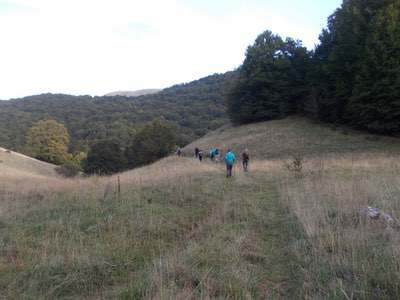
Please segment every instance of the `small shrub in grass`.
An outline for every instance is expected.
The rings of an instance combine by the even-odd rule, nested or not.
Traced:
[[[56,172],[60,175],[64,177],[71,178],[75,177],[79,175],[82,169],[74,164],[68,163],[65,164],[56,168]]]
[[[301,173],[303,169],[303,163],[304,159],[302,155],[294,155],[292,159],[288,162],[286,162],[284,166],[289,171],[297,173]]]

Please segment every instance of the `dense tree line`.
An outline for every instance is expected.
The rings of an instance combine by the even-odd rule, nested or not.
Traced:
[[[239,70],[239,75],[234,87],[227,97],[228,111],[230,118],[237,124],[284,117],[292,113],[301,113],[320,120],[337,124],[344,124],[376,132],[396,134],[400,132],[400,0],[345,0],[342,5],[328,20],[328,27],[320,34],[320,43],[314,51],[307,51],[299,42],[289,38],[284,40],[268,31],[260,35],[252,46],[248,48],[245,61]]]
[[[285,40],[269,31],[267,31],[258,36],[254,44],[248,48],[246,58],[240,70],[240,74],[235,85],[232,89],[228,96],[228,112],[232,120],[236,123],[244,123],[281,118],[298,111],[298,106],[307,94],[306,83],[306,70],[309,59],[307,49],[302,46],[300,42],[289,38]]]
[[[98,142],[91,147],[86,158],[83,162],[83,167],[86,174],[94,174],[107,175],[130,169],[152,163],[172,153],[176,147],[176,137],[174,128],[166,122],[157,119],[142,127],[128,143],[124,149],[117,141],[111,139]]]
[[[77,175],[83,171],[88,174],[92,174],[107,175],[142,166],[149,164],[173,153],[177,146],[176,128],[168,123],[159,119],[156,119],[146,124],[125,142],[125,147],[121,144],[117,137],[113,137],[104,140],[98,141],[91,146],[87,154],[83,152],[73,153],[68,153],[69,139],[69,135],[68,131],[63,124],[51,119],[37,121],[28,131],[26,139],[27,140],[26,149],[32,157],[51,163],[58,165],[57,170],[59,174],[68,177],[72,177]]]
[[[75,96],[55,94],[47,94],[6,101],[0,101],[0,146],[26,153],[26,138],[28,130],[39,120],[53,119],[65,125],[70,135],[69,151],[73,153],[80,152],[87,152],[91,145],[103,140],[112,139],[124,147],[142,126],[156,118],[160,118],[174,125],[178,138],[177,144],[183,145],[218,127],[227,121],[224,102],[224,96],[226,88],[235,76],[234,72],[212,75],[190,83],[177,85],[155,94],[136,97],[124,97],[120,96],[108,97]]]

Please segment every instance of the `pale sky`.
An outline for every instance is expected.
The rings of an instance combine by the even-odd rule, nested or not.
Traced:
[[[120,90],[133,90],[151,88],[163,88],[179,83],[188,82],[215,73],[222,73],[237,68],[243,61],[246,48],[254,41],[257,35],[268,29],[285,37],[289,36],[302,40],[310,50],[318,41],[318,35],[326,24],[327,17],[341,4],[341,0],[132,0],[0,0],[0,100],[50,92],[78,95],[99,95]]]

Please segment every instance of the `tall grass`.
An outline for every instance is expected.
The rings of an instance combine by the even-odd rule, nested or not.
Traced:
[[[309,164],[307,170],[299,177],[289,173],[285,176],[281,187],[283,199],[295,214],[302,226],[306,236],[306,242],[299,242],[297,254],[303,259],[305,276],[304,297],[310,299],[400,299],[400,232],[399,228],[400,204],[400,173],[398,157],[371,156],[367,159],[342,159],[326,161],[323,168],[315,168],[316,164]],[[383,219],[376,220],[366,217],[361,211],[369,206],[378,207],[395,218],[394,222],[388,222]]]
[[[36,176],[29,178],[9,178],[0,185],[0,295],[6,299],[19,299],[23,298],[42,299],[89,297],[101,297],[108,293],[118,295],[118,289],[124,289],[133,282],[145,285],[147,272],[143,272],[154,258],[180,243],[192,228],[192,224],[197,222],[207,214],[214,198],[205,194],[205,175],[215,167],[203,165],[184,159],[175,162],[176,168],[172,165],[169,158],[149,167],[145,171],[140,169],[120,175],[121,194],[117,194],[117,184],[116,177],[69,180]]]
[[[293,225],[287,220],[285,210],[280,206],[277,188],[273,176],[262,176],[239,173],[239,169],[235,169],[235,177],[231,180],[225,178],[223,166],[209,163],[203,163],[190,159],[168,158],[151,166],[114,176],[71,180],[67,179],[34,177],[22,183],[19,178],[10,179],[0,187],[0,294],[7,299],[75,299],[84,298],[167,299],[229,298],[234,299],[257,298],[291,295],[299,283],[298,277],[291,277],[295,258],[287,242],[292,239]],[[120,176],[121,194],[118,193],[117,176]]]

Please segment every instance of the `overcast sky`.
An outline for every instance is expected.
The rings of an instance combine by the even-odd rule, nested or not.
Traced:
[[[0,100],[48,92],[57,93],[101,95],[118,90],[134,90],[148,88],[163,88],[177,83],[186,82],[215,73],[220,73],[234,69],[242,63],[247,46],[253,42],[257,35],[267,29],[279,34],[302,40],[307,47],[312,48],[318,41],[318,35],[326,24],[327,17],[341,4],[341,0],[136,0],[0,0]]]

